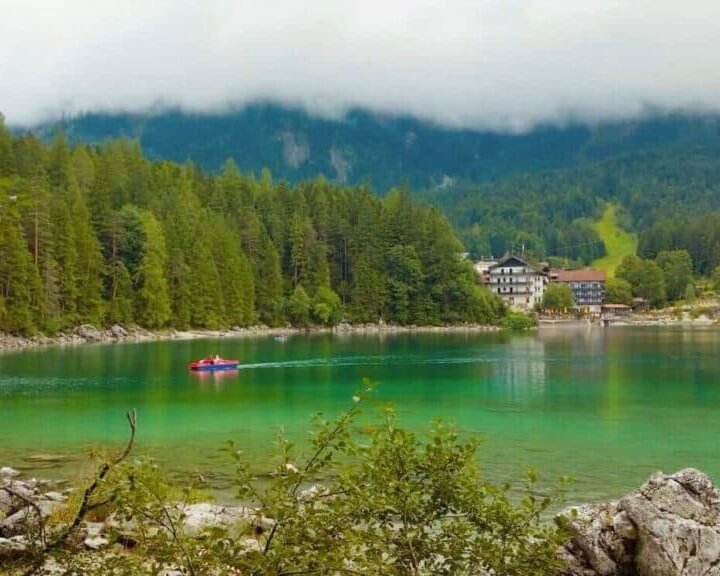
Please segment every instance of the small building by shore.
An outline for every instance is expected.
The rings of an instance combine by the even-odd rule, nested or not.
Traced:
[[[601,315],[604,296],[604,287],[606,280],[606,273],[601,270],[585,269],[583,270],[559,270],[550,272],[550,282],[567,284],[572,290],[575,302],[575,310],[581,313],[589,315]]]

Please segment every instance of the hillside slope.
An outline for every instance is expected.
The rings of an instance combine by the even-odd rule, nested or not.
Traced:
[[[381,191],[405,181],[415,188],[445,186],[457,181],[485,181],[519,173],[568,167],[644,150],[687,150],[698,148],[720,151],[720,118],[668,115],[638,121],[559,127],[539,127],[527,134],[507,134],[443,128],[414,118],[385,116],[362,110],[351,110],[341,119],[325,119],[311,116],[302,111],[269,104],[259,104],[224,113],[199,115],[173,111],[143,114],[88,114],[63,120],[62,126],[72,141],[98,142],[121,136],[138,138],[148,157],[183,162],[190,160],[211,171],[218,171],[227,158],[233,158],[241,170],[258,172],[268,167],[276,177],[294,182],[321,174],[334,181],[352,183],[368,182]],[[47,124],[34,129],[47,137],[54,131],[55,125]]]
[[[604,244],[607,254],[603,257],[592,263],[594,267],[605,271],[609,277],[613,277],[616,269],[625,257],[636,253],[638,243],[637,236],[624,230],[619,226],[616,218],[618,207],[613,204],[608,204],[605,209],[600,219],[594,223],[593,227]]]

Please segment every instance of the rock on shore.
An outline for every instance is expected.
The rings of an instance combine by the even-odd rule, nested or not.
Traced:
[[[206,338],[248,338],[270,336],[286,336],[296,334],[332,333],[340,335],[351,334],[445,333],[470,332],[485,332],[501,330],[496,326],[465,324],[438,326],[404,326],[381,323],[374,324],[350,324],[342,323],[333,327],[316,326],[307,328],[295,328],[291,327],[273,328],[262,325],[249,327],[237,327],[226,330],[206,330],[202,329],[183,331],[170,330],[158,331],[149,331],[137,326],[126,327],[114,325],[106,329],[99,329],[91,325],[81,325],[69,331],[53,336],[17,336],[0,333],[0,350],[16,350],[38,346],[61,345],[73,345],[91,343],[136,342],[155,340],[188,340]]]
[[[568,562],[567,576],[720,576],[720,493],[706,474],[694,469],[685,469],[672,475],[657,473],[638,489],[616,501],[576,508],[577,516],[570,521],[574,536],[561,553]]]

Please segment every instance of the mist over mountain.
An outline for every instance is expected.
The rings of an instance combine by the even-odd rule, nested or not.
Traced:
[[[182,162],[191,161],[211,171],[219,171],[225,161],[232,158],[242,171],[259,173],[262,168],[270,169],[274,177],[294,182],[322,174],[331,180],[343,183],[368,183],[381,192],[402,182],[421,189],[449,186],[458,181],[486,181],[514,174],[575,166],[648,150],[702,151],[713,154],[720,151],[720,117],[713,115],[660,114],[637,120],[561,126],[543,126],[522,134],[450,129],[407,116],[382,115],[355,108],[339,119],[318,118],[304,111],[273,104],[256,104],[224,113],[196,114],[178,110],[152,111],[145,114],[89,113],[67,118],[58,123],[36,126],[34,130],[47,138],[60,125],[71,141],[99,142],[118,137],[137,138],[148,157]]]

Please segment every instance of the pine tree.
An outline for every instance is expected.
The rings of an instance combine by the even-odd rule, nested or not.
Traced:
[[[212,329],[222,326],[225,313],[219,274],[213,257],[212,246],[212,241],[208,234],[203,231],[198,231],[199,236],[196,240],[189,261],[191,294],[190,292],[191,324],[194,326]]]
[[[352,319],[357,322],[375,322],[382,318],[382,314],[386,304],[386,287],[387,281],[382,272],[373,266],[373,257],[369,254],[363,253],[357,259],[352,267],[353,281],[350,308]]]
[[[10,176],[16,172],[16,166],[12,141],[10,134],[5,125],[4,118],[0,113],[0,177]]]
[[[78,322],[83,323],[97,324],[101,321],[104,307],[103,302],[103,284],[102,279],[104,264],[100,243],[93,230],[88,209],[83,195],[77,183],[72,181],[65,195],[73,230],[74,251],[77,259],[74,273],[77,284],[77,294],[75,306]],[[68,303],[68,309],[74,308]]]
[[[68,207],[67,194],[53,198],[52,207],[52,217],[54,244],[54,256],[59,271],[57,283],[59,316],[58,321],[59,327],[72,326],[78,322],[77,305],[80,292],[77,277],[79,265],[73,219]]]
[[[142,218],[144,240],[140,260],[133,279],[133,284],[135,288],[135,317],[140,324],[148,328],[159,328],[165,325],[170,318],[170,304],[165,273],[167,255],[165,241],[160,223],[149,213],[143,213]]]
[[[116,259],[111,262],[111,268],[108,275],[112,278],[111,285],[112,292],[109,295],[107,306],[107,321],[111,324],[116,324],[129,325],[134,323],[133,306],[133,298],[134,292],[132,279],[130,274],[121,259]]]
[[[6,196],[0,196],[0,293],[2,297],[4,310],[1,329],[10,333],[26,334],[33,331],[32,286],[38,283],[37,274],[32,261],[23,232],[20,220],[20,215],[15,202]]]
[[[239,241],[224,220],[215,219],[213,223],[214,233],[215,260],[219,273],[225,312],[224,323],[234,326],[249,326],[255,320],[255,300],[254,285],[250,263],[242,252]]]

